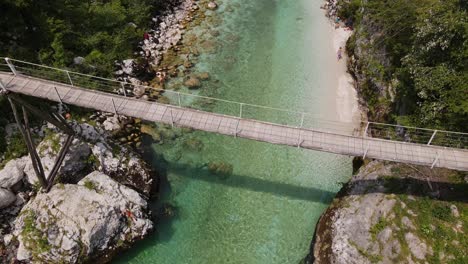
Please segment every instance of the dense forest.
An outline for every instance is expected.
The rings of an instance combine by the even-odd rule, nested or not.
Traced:
[[[138,41],[142,40],[145,30],[150,27],[152,14],[158,10],[161,0],[0,0],[0,8],[2,16],[0,23],[0,56],[7,56],[17,59],[32,61],[59,67],[73,67],[77,70],[108,76],[113,72],[115,60],[121,60],[131,57],[136,49]],[[79,67],[73,60],[79,56],[85,59],[78,59]]]
[[[403,123],[402,124],[462,131],[467,132],[468,126],[468,1],[464,0],[391,0],[374,0],[370,1],[352,0],[350,1],[340,1],[339,16],[349,23],[353,24],[355,31],[354,36],[348,41],[347,50],[350,55],[360,53],[357,73],[365,76],[366,81],[361,83],[359,89],[369,107],[371,118],[375,118],[379,109],[387,107],[387,114],[382,121]],[[387,87],[392,87],[394,94],[383,95],[377,87],[379,82],[385,83]]]

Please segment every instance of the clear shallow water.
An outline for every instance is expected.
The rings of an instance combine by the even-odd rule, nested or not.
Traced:
[[[117,259],[116,263],[298,263],[308,252],[316,221],[340,187],[339,182],[345,182],[351,175],[352,167],[350,158],[336,155],[240,139],[197,131],[183,136],[169,143],[154,146],[154,163],[167,175],[167,182],[163,190],[162,201],[176,206],[175,217],[163,218],[156,224],[157,232]],[[223,23],[219,29],[221,48],[218,53],[201,57],[197,67],[201,70],[209,71],[214,81],[203,86],[202,93],[242,102],[307,111],[326,119],[336,119],[335,90],[335,79],[332,73],[334,54],[327,30],[327,22],[319,8],[323,1],[316,0],[278,1],[272,0],[236,0],[222,3],[221,10],[231,7],[233,11],[223,13]],[[205,165],[214,161],[223,161],[233,165],[233,174],[226,178],[210,174]],[[203,146],[201,150],[190,150],[184,145],[188,138],[199,138]],[[226,105],[215,105],[217,111],[230,111]],[[263,117],[275,119],[273,113],[263,112]]]

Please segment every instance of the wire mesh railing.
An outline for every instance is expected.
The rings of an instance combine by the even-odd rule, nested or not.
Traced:
[[[182,107],[242,118],[255,120],[294,127],[317,130],[337,134],[369,137],[403,142],[450,147],[464,149],[468,149],[468,133],[463,133],[437,130],[371,122],[363,122],[359,124],[334,121],[321,119],[316,115],[303,112],[238,102],[194,94],[162,89],[94,76],[23,61],[0,57],[0,71],[11,72],[16,75],[23,75],[52,81],[82,88],[117,94],[123,96],[140,98],[151,101]]]

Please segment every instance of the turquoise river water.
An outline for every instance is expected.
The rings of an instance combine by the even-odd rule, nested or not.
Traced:
[[[164,182],[161,200],[153,205],[157,209],[162,203],[174,206],[174,216],[160,218],[156,223],[156,232],[116,259],[115,263],[266,263],[299,263],[308,253],[316,222],[343,183],[350,178],[352,171],[351,158],[332,154],[264,143],[196,131],[182,135],[175,140],[152,146],[154,164],[168,180]],[[330,27],[319,6],[324,2],[317,0],[235,0],[222,2],[218,11],[223,21],[218,28],[220,48],[216,53],[201,57],[197,66],[199,70],[209,71],[213,79],[218,81],[205,84],[201,91],[214,96],[248,103],[300,110],[313,113],[321,118],[332,120],[337,119],[335,61]],[[232,165],[233,170],[231,175],[224,177],[212,175],[206,167],[209,162],[225,162]],[[200,141],[200,149],[186,148],[186,141],[195,139]],[[268,118],[275,118],[275,114],[261,113]],[[223,110],[225,106],[217,104],[213,107]],[[206,32],[199,28],[201,36]]]

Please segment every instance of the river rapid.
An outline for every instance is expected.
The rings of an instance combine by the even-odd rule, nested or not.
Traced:
[[[152,161],[168,181],[163,182],[161,200],[152,205],[157,211],[164,204],[172,205],[174,215],[163,217],[156,221],[156,232],[116,259],[115,263],[282,263],[299,263],[308,253],[316,222],[341,187],[341,183],[348,180],[352,173],[352,159],[348,157],[195,131],[163,144],[152,145]],[[275,0],[233,0],[222,2],[217,12],[222,14],[222,23],[216,30],[220,33],[218,39],[221,43],[217,53],[200,56],[196,67],[200,71],[208,71],[214,81],[204,84],[200,92],[211,96],[248,103],[310,112],[319,118],[338,121],[340,108],[337,102],[339,72],[337,71],[336,52],[333,43],[333,29],[320,7],[324,2],[317,0],[297,0],[293,1]],[[205,166],[211,162],[221,162],[232,165],[232,173],[228,175],[215,175]],[[271,121],[275,121],[277,113],[265,111],[260,114]],[[230,111],[226,105],[215,104],[216,111]],[[197,141],[197,148],[187,148],[187,140]]]

